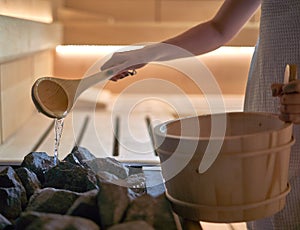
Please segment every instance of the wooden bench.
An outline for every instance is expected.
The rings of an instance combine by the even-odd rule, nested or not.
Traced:
[[[76,145],[84,147],[88,149],[97,157],[115,157],[118,161],[128,162],[159,163],[159,159],[154,150],[151,131],[156,124],[179,117],[209,113],[210,109],[205,98],[202,96],[191,95],[184,97],[177,95],[158,95],[126,94],[121,96],[115,95],[111,95],[106,100],[106,106],[99,106],[99,102],[96,104],[92,97],[89,101],[84,97],[78,101],[72,113],[65,118],[64,127],[59,149],[59,159],[63,159],[72,149]],[[54,123],[53,119],[48,118],[41,114],[35,113],[23,128],[8,139],[5,143],[0,146],[0,165],[16,164],[20,164],[26,154],[32,151],[43,151],[51,155],[53,154],[54,144]],[[226,111],[238,111],[242,110],[243,97],[238,95],[227,95],[223,97]]]

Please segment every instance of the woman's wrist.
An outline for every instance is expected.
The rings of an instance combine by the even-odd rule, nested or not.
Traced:
[[[169,44],[162,42],[158,43],[152,44],[146,46],[142,48],[142,52],[145,54],[144,57],[145,60],[148,64],[148,62],[152,62],[167,61],[180,58],[189,57],[194,56],[191,53],[177,46]]]

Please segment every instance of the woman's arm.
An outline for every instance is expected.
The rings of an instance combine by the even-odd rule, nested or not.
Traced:
[[[102,70],[107,69],[111,69],[117,76],[112,79],[115,80],[127,76],[127,70],[140,68],[152,61],[163,61],[175,59],[193,55],[199,55],[213,50],[223,45],[231,39],[239,32],[242,27],[249,19],[260,5],[261,0],[226,0],[217,13],[211,20],[200,24],[174,37],[159,43],[148,45],[141,49],[130,51],[115,53],[101,68]]]
[[[196,55],[199,55],[213,50],[223,45],[230,40],[240,31],[243,26],[250,18],[258,8],[261,2],[260,0],[226,0],[221,7],[215,16],[210,20],[204,23],[200,24],[177,36],[173,38],[167,40],[163,42],[165,43],[175,45],[184,49]]]

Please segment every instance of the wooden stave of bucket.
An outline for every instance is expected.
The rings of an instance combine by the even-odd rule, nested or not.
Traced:
[[[264,201],[246,205],[232,206],[212,206],[198,205],[181,201],[174,198],[166,191],[166,196],[171,203],[172,208],[175,213],[184,218],[189,219],[195,221],[202,221],[220,223],[245,222],[263,218],[270,216],[284,208],[286,201],[286,197],[290,190],[290,186],[288,185],[285,192],[278,196]]]
[[[259,134],[225,138],[224,146],[221,149],[221,153],[211,167],[204,173],[200,175],[197,171],[201,159],[203,154],[195,154],[186,166],[176,175],[166,181],[166,192],[175,212],[184,217],[190,219],[217,222],[233,222],[248,221],[269,216],[279,211],[284,207],[285,201],[285,197],[289,190],[287,185],[289,158],[291,145],[295,142],[292,139],[292,125],[286,124],[282,122],[282,128],[270,131],[268,135],[264,132],[260,133],[263,137],[265,141],[259,143],[268,143],[265,148],[262,144],[258,148],[254,144],[248,145],[243,157],[235,150],[238,148],[230,148],[232,143],[236,143],[238,139],[243,143],[248,140],[253,141],[253,137],[260,138]],[[169,168],[175,166],[167,164],[168,159],[175,151],[171,144],[176,144],[176,135],[164,136],[159,133],[163,125],[172,123],[172,121],[156,126],[154,132],[156,142],[160,143],[157,149],[162,165],[162,172],[164,177]],[[193,138],[182,138],[190,144],[196,144],[192,142],[200,142],[195,151],[197,153],[204,153],[208,140]],[[263,116],[272,117],[272,119],[278,119],[276,116],[264,113],[242,113],[228,113],[229,116]],[[183,145],[183,149],[176,150],[176,156],[180,158],[184,152],[184,148],[188,145]],[[196,212],[194,206],[201,208],[201,212]],[[273,201],[273,203],[263,204],[265,200]],[[268,178],[257,182],[257,178],[264,178]],[[264,136],[269,136],[269,140],[267,142]],[[200,188],[194,189],[196,183]],[[183,119],[178,119],[173,122],[179,122]],[[215,209],[214,215],[211,214],[214,207]],[[182,206],[183,203],[188,204],[186,207]],[[254,205],[256,208],[246,208]],[[167,151],[169,147],[173,151]],[[217,212],[218,208],[223,210]],[[248,184],[243,182],[248,180]],[[233,206],[238,208],[232,209]],[[158,138],[166,138],[163,140]],[[232,189],[237,187],[240,189]]]

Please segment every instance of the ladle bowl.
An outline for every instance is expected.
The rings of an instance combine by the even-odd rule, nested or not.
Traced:
[[[32,99],[38,111],[51,118],[56,118],[60,119],[66,116],[72,109],[77,99],[81,94],[85,90],[97,83],[111,78],[115,75],[112,71],[106,71],[104,72],[99,72],[88,77],[80,79],[67,79],[52,77],[43,77],[36,80],[32,87],[31,96],[32,94]],[[127,70],[121,74],[124,75],[133,75],[137,72],[134,70],[131,71]]]
[[[62,84],[59,83],[63,80],[58,78],[48,77],[44,77],[37,80],[34,84],[32,88],[32,98],[35,105],[38,110],[49,117],[54,118],[62,118],[66,116],[66,115],[71,109],[73,105],[73,100],[68,91],[66,91]]]

